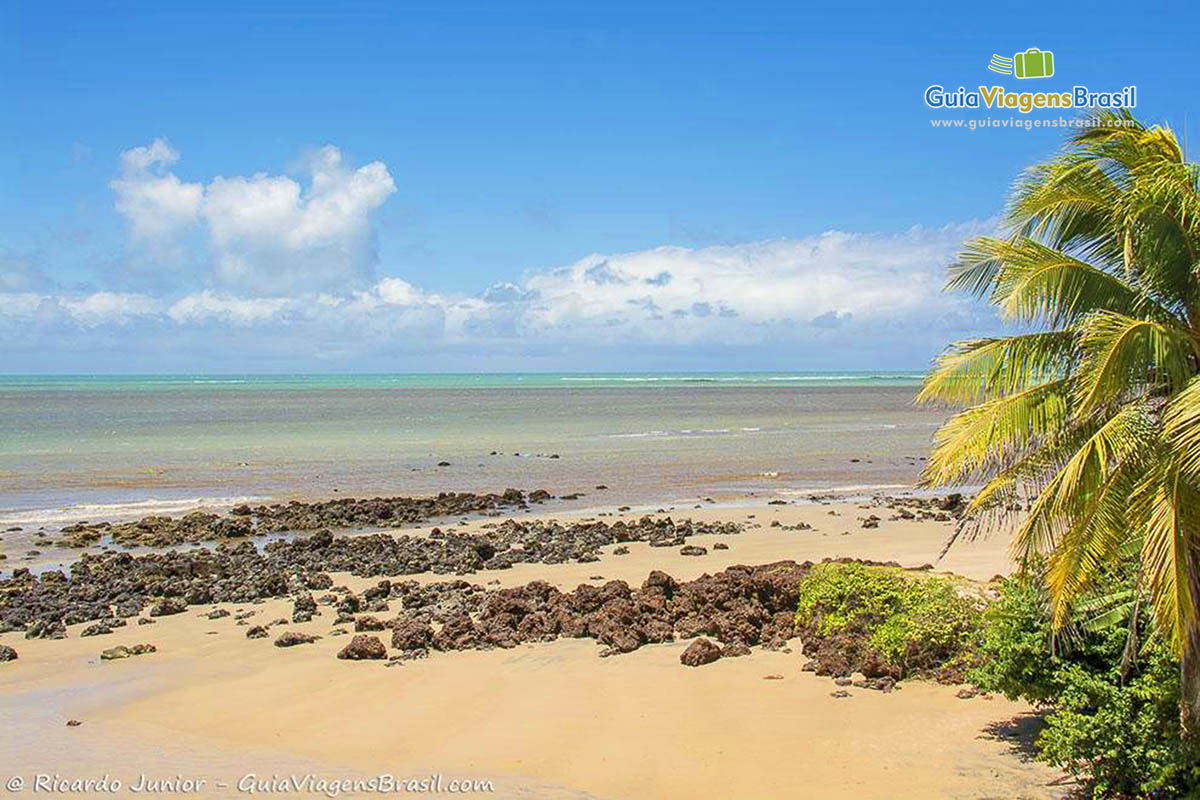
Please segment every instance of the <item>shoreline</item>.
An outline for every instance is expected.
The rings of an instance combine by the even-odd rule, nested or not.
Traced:
[[[831,681],[806,672],[794,640],[791,653],[762,649],[694,669],[678,663],[690,640],[651,644],[607,658],[598,657],[602,647],[587,638],[524,643],[510,649],[435,652],[387,670],[377,662],[348,662],[334,657],[351,637],[330,636],[333,614],[272,628],[323,635],[311,645],[285,648],[246,638],[234,615],[254,610],[251,621],[291,617],[291,598],[206,605],[100,636],[79,638],[83,625],[70,626],[66,640],[25,640],[17,633],[0,634],[0,643],[19,649],[20,659],[0,666],[1,720],[19,741],[60,742],[74,753],[75,771],[101,767],[114,754],[106,742],[121,741],[119,764],[153,776],[159,742],[187,742],[194,773],[264,772],[266,763],[334,775],[427,774],[493,779],[502,797],[727,797],[731,785],[753,796],[906,797],[1061,796],[1057,772],[1021,759],[1008,732],[1028,728],[1030,708],[998,698],[958,699],[953,687],[907,680],[892,694],[852,688],[850,697],[833,698]],[[687,543],[707,549],[703,557],[681,555],[680,549],[628,541],[623,557],[604,545],[598,562],[528,563],[456,576],[428,573],[404,576],[422,585],[456,579],[494,591],[545,580],[563,591],[616,579],[637,587],[656,568],[683,582],[735,566],[846,557],[924,566],[983,582],[1009,568],[1004,542],[996,538],[963,543],[936,561],[952,525],[942,522],[883,518],[874,529],[861,527],[874,508],[862,503],[769,505],[769,496],[741,497],[742,506],[707,504],[651,516],[742,524],[738,535],[695,534]],[[617,497],[584,508],[538,507],[519,521],[634,521],[640,511],[617,512]],[[110,663],[96,659],[101,649],[144,642],[156,644],[157,652]],[[379,580],[333,572],[333,582],[361,593]],[[54,760],[22,746],[15,755],[25,771]],[[469,535],[509,515],[454,526]],[[437,525],[425,524],[393,533],[428,537]],[[211,608],[229,611],[231,615],[210,620]],[[767,764],[791,764],[773,772]]]

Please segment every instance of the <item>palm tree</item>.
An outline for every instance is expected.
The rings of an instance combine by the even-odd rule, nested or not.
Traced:
[[[966,512],[977,530],[1018,519],[1012,545],[1018,560],[1048,556],[1047,582],[1056,625],[1065,624],[1076,601],[1113,565],[1135,558],[1141,586],[1152,601],[1157,630],[1181,657],[1181,724],[1191,736],[1200,732],[1200,167],[1189,162],[1171,128],[1144,125],[1125,111],[1095,114],[1057,157],[1031,168],[1016,185],[1006,216],[1006,235],[971,240],[952,269],[948,286],[986,299],[1003,319],[1019,327],[1017,335],[955,343],[939,358],[925,380],[917,401],[962,408],[940,428],[923,478],[927,486],[983,484]]]

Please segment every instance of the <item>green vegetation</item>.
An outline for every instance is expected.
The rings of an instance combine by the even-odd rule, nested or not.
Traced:
[[[800,585],[797,626],[816,637],[826,638],[844,634],[865,640],[899,676],[922,674],[962,662],[970,653],[977,637],[981,614],[976,601],[962,595],[949,579],[934,577],[906,577],[900,570],[853,564],[830,563],[817,566]]]
[[[1161,640],[1153,638],[1147,622],[1137,617],[1137,606],[1119,601],[1106,613],[1072,624],[1055,635],[1049,598],[1042,573],[1036,567],[1003,582],[998,600],[987,608],[977,667],[967,676],[982,688],[1046,707],[1046,726],[1037,741],[1038,758],[1090,781],[1096,797],[1190,797],[1200,795],[1200,750],[1180,736],[1178,660]],[[1091,605],[1112,605],[1112,599],[1126,597],[1133,584],[1127,577],[1109,576],[1113,592]]]
[[[923,479],[931,486],[985,483],[968,508],[968,520],[981,527],[1005,522],[1029,505],[1014,535],[1014,552],[1024,561],[1047,555],[1046,586],[1052,627],[1068,627],[1082,601],[1124,563],[1135,567],[1137,593],[1153,607],[1157,642],[1180,666],[1178,703],[1182,731],[1200,737],[1200,168],[1189,161],[1171,129],[1139,123],[1126,112],[1102,112],[1075,135],[1060,155],[1031,169],[1013,193],[1004,236],[973,239],[954,268],[948,285],[987,300],[1002,317],[1025,332],[1009,337],[968,341],[953,345],[928,376],[918,400],[963,408],[940,429]],[[1052,686],[1059,708],[1096,688],[1081,679],[1071,689]]]
[[[889,675],[972,682],[985,690],[1032,703],[1044,710],[1045,726],[1036,740],[1037,758],[1083,779],[1098,798],[1200,797],[1200,747],[1181,734],[1179,708],[1179,661],[1143,610],[1136,587],[1137,570],[1130,566],[1107,572],[1099,579],[1106,591],[1080,599],[1080,611],[1064,625],[1055,626],[1044,560],[1033,560],[1026,570],[999,583],[997,598],[985,604],[980,586],[966,581],[856,563],[819,564],[800,584],[796,622],[808,651],[838,671],[871,671],[882,659]]]

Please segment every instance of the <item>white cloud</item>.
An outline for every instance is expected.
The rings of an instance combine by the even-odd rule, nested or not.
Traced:
[[[184,182],[168,169],[180,157],[163,138],[147,146],[132,148],[121,155],[121,175],[111,182],[117,209],[129,222],[133,245],[149,247],[155,255],[180,256],[179,238],[200,222],[208,240],[212,282],[225,289],[255,294],[281,294],[368,286],[373,279],[376,259],[369,215],[397,189],[385,165],[376,161],[356,169],[345,167],[339,148],[327,145],[308,160],[309,182],[307,189],[291,177],[259,173],[252,176],[215,177],[207,185]]]
[[[203,187],[199,184],[183,182],[174,174],[167,171],[168,167],[179,160],[179,154],[173,150],[165,139],[159,138],[147,146],[133,148],[122,153],[120,176],[109,183],[115,195],[116,208],[129,222],[131,235],[135,242],[157,247],[174,246],[174,238],[197,222],[203,198]]]
[[[777,335],[780,328],[829,327],[830,320],[886,325],[963,311],[964,299],[942,293],[946,267],[965,237],[990,229],[986,221],[931,230],[915,228],[900,234],[862,234],[831,231],[816,236],[697,249],[666,247],[634,253],[590,256],[566,267],[530,276],[521,288],[532,296],[522,321],[527,334],[579,337],[598,336],[616,340],[682,343],[708,340],[753,342]]]
[[[172,321],[182,324],[214,321],[231,323],[237,325],[248,325],[265,321],[272,318],[288,305],[289,301],[282,298],[243,298],[217,295],[208,289],[197,294],[185,296],[170,306],[165,313]]]
[[[569,265],[491,286],[474,296],[433,293],[399,277],[385,277],[358,288],[302,287],[284,294],[222,287],[162,300],[136,295],[101,292],[79,297],[29,293],[0,294],[0,334],[18,319],[21,338],[66,336],[70,329],[120,328],[135,319],[175,342],[205,351],[204,342],[226,334],[240,338],[227,357],[386,365],[402,353],[428,368],[446,368],[445,352],[472,353],[475,368],[497,368],[496,353],[517,361],[557,353],[553,368],[590,368],[577,354],[603,352],[635,359],[650,351],[776,353],[794,363],[824,363],[843,357],[909,364],[929,358],[949,340],[995,328],[994,317],[964,296],[944,293],[945,270],[966,237],[989,232],[995,223],[987,221],[889,234],[829,232],[813,236],[698,249],[664,247],[638,252],[589,256]],[[291,180],[260,176],[238,185],[253,214],[228,230],[260,231],[312,214],[299,243],[346,230],[338,214],[304,202]],[[359,179],[375,186],[376,178],[356,178],[331,170],[319,181],[358,198],[360,212],[382,195],[347,187]],[[135,348],[144,337],[129,336],[125,346]],[[741,361],[712,366],[746,366]]]
[[[153,298],[141,294],[118,293],[101,291],[76,299],[67,299],[59,301],[69,313],[84,326],[93,327],[110,323],[124,326],[131,318],[157,315],[161,309],[161,303]]]

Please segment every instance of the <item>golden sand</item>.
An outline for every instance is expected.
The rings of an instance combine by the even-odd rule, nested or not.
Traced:
[[[564,640],[503,650],[442,653],[393,667],[334,658],[348,638],[326,636],[314,644],[281,649],[270,643],[284,629],[327,635],[333,623],[328,611],[307,624],[272,627],[269,639],[248,640],[232,617],[207,620],[204,607],[145,626],[132,624],[106,636],[80,639],[75,625],[66,641],[27,641],[12,633],[0,638],[20,651],[20,660],[0,666],[0,719],[8,742],[0,756],[0,776],[57,773],[64,777],[110,774],[129,784],[140,776],[205,778],[207,784],[192,796],[236,797],[241,776],[311,774],[333,778],[364,778],[380,773],[492,780],[500,797],[707,798],[1047,798],[1064,794],[1063,776],[1021,755],[1012,734],[1030,730],[1030,708],[998,697],[957,699],[955,688],[909,681],[891,695],[851,688],[849,697],[834,698],[832,681],[801,671],[802,654],[761,651],[694,669],[678,663],[685,642],[648,646],[629,654],[600,659],[601,646],[590,640]],[[639,583],[656,567],[684,581],[734,565],[845,556],[897,561],[908,567],[935,562],[952,527],[936,522],[887,521],[888,512],[848,504],[767,506],[763,497],[735,506],[673,509],[674,518],[735,520],[761,525],[734,537],[695,537],[688,542],[710,547],[708,556],[684,557],[675,549],[629,543],[630,554],[587,564],[529,565],[469,576],[469,580],[515,585],[542,578],[568,590],[597,576]],[[935,568],[982,580],[1009,570],[1004,541],[998,538],[957,544]],[[97,660],[105,647],[152,642],[159,652],[115,662]],[[290,616],[289,600],[235,607],[257,611],[252,624]],[[872,512],[886,518],[877,529],[862,529],[860,519]],[[813,524],[812,532],[769,527],[772,522]],[[334,581],[358,588],[372,582],[335,574]],[[731,549],[711,550],[718,539]],[[600,509],[570,514],[587,518]]]

